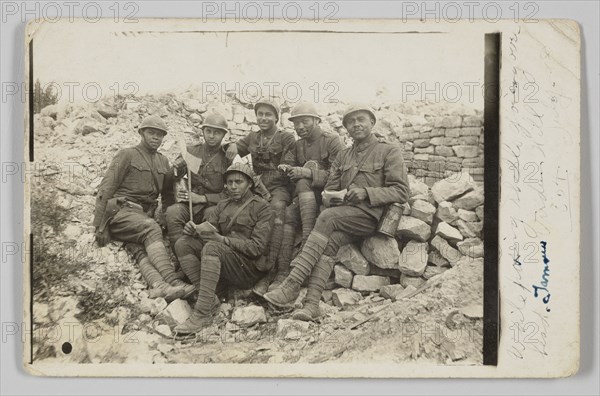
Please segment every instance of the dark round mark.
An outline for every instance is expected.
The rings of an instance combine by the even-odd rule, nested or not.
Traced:
[[[67,342],[63,343],[61,348],[63,353],[66,354],[70,354],[73,348],[70,342]]]

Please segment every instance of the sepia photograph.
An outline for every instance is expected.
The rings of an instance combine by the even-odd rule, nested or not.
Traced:
[[[31,329],[23,357],[30,372],[40,375],[128,375],[364,377],[422,375],[431,367],[496,367],[500,329],[499,274],[499,194],[501,101],[516,94],[528,96],[527,86],[500,87],[502,49],[509,45],[509,36],[481,28],[419,25],[403,30],[371,21],[349,21],[329,30],[272,25],[149,19],[129,24],[103,20],[91,26],[84,21],[30,24],[28,47],[29,110],[26,119],[26,151],[34,167],[26,176],[26,215],[31,248],[25,292]],[[550,300],[547,273],[534,286],[536,300]]]

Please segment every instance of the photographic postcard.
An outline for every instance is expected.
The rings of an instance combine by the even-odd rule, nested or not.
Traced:
[[[27,166],[25,230],[31,253],[24,272],[25,369],[33,375],[52,376],[335,377],[556,377],[572,375],[579,367],[579,194],[580,32],[576,22],[565,20],[429,23],[402,20],[340,20],[325,26],[306,21],[232,22],[188,19],[138,19],[135,24],[102,20],[92,26],[78,19],[67,22],[30,21],[26,33],[26,79],[29,89],[25,131]],[[181,143],[200,165],[186,167],[192,184],[191,205],[169,202],[182,162]],[[181,233],[188,221],[210,224],[219,231],[206,240]],[[321,193],[326,186],[347,189],[341,206],[322,205]],[[285,281],[259,293],[259,283],[273,284],[280,271]],[[316,161],[314,168],[301,167],[309,158]],[[289,160],[293,171],[277,170]]]

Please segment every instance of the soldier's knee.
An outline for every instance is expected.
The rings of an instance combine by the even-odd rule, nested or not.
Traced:
[[[271,202],[271,204],[272,208],[277,212],[284,212],[287,206],[287,203],[283,200],[275,200]]]
[[[223,244],[218,242],[212,241],[208,241],[204,246],[202,252],[202,256],[206,255],[211,256],[220,257],[221,253],[223,250]]]
[[[296,191],[297,193],[308,192],[312,192],[311,181],[308,179],[301,179],[296,182]]]
[[[193,245],[192,247],[193,238],[192,238],[188,236],[184,235],[175,242],[174,249],[175,253],[177,257],[182,257],[193,253]]]
[[[153,242],[158,240],[162,240],[162,230],[156,221],[152,218],[148,218],[142,222],[141,226],[144,230],[145,238],[146,239]]]

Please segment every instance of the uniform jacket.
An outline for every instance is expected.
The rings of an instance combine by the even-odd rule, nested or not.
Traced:
[[[249,189],[245,196],[238,202],[234,201],[230,198],[220,201],[217,205],[215,210],[209,214],[207,220],[217,228],[220,234],[227,237],[233,250],[251,259],[255,259],[267,254],[273,223],[273,217],[272,210],[268,202],[252,193]],[[249,199],[254,200],[244,208],[240,214],[236,217],[233,225],[229,231],[226,229],[228,224],[237,211],[240,206]]]
[[[307,161],[312,160],[317,162],[319,166],[318,170],[313,170],[312,175],[312,187],[322,189],[325,185],[329,174],[329,170],[339,152],[345,149],[338,134],[326,133],[322,131],[318,125],[314,133],[314,140],[311,142],[306,139],[301,139],[292,144],[285,153],[283,163],[293,166],[298,166],[302,167]]]
[[[262,175],[261,179],[265,186],[270,190],[276,187],[288,185],[288,181],[284,174],[277,169],[278,165],[282,163],[282,155],[285,149],[295,142],[294,135],[289,132],[276,130],[271,139],[264,137],[262,131],[251,132],[241,139],[236,142],[238,153],[242,158],[251,153],[253,169],[257,175]]]
[[[175,202],[173,179],[174,175],[167,158],[160,153],[149,151],[141,144],[137,146],[121,150],[116,154],[108,168],[99,186],[96,202],[94,219],[93,223],[96,227],[100,225],[108,200],[114,197],[123,197],[130,201],[142,205],[145,210],[155,204],[160,193],[163,211]]]
[[[188,152],[203,160],[198,173],[192,173],[192,192],[206,196],[208,204],[213,205],[217,204],[220,200],[228,198],[224,191],[224,186],[225,182],[223,174],[231,164],[222,148],[213,154],[209,153],[207,144],[199,144],[193,145],[187,147]],[[180,178],[187,173],[187,166],[185,165],[177,169],[177,174]]]
[[[359,204],[347,204],[359,207],[379,220],[386,205],[394,202],[401,203],[407,202],[410,195],[407,173],[400,147],[394,144],[379,141],[374,135],[370,135],[367,140],[359,145],[355,144],[339,153],[330,171],[330,175],[324,190],[340,191],[344,189],[365,188],[368,196],[367,200]]]

